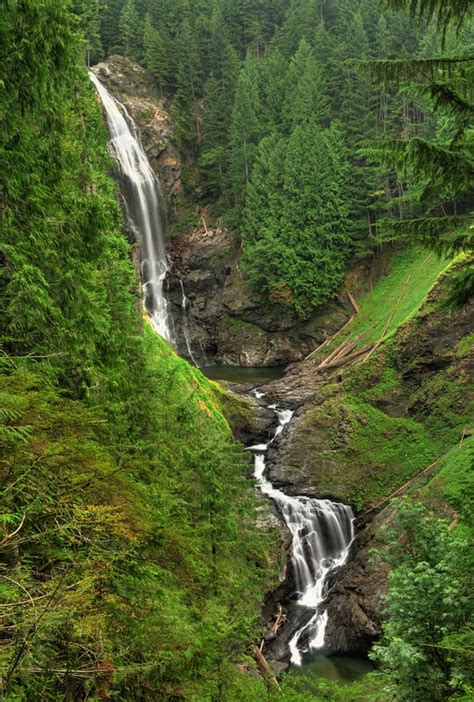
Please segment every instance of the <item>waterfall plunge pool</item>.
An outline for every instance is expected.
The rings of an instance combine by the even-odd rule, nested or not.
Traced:
[[[359,657],[348,655],[325,655],[324,648],[312,652],[304,661],[301,666],[291,665],[288,672],[291,675],[317,677],[341,683],[350,683],[362,679],[375,668],[369,659],[365,657]]]
[[[249,367],[221,365],[207,365],[199,368],[208,379],[242,384],[246,383],[253,384],[265,384],[284,376],[287,367]]]

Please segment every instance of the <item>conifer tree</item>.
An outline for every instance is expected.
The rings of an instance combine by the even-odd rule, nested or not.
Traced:
[[[169,81],[170,71],[170,64],[168,58],[167,45],[160,31],[153,26],[150,15],[148,13],[145,17],[143,42],[144,46],[144,55],[145,65],[152,75],[160,88],[162,94]]]
[[[328,126],[330,115],[330,107],[323,74],[315,59],[312,49],[306,40],[302,38],[297,51],[291,60],[286,79],[285,101],[283,107],[282,122],[290,132],[297,124],[318,124],[324,126]]]
[[[109,55],[122,52],[123,48],[120,27],[120,16],[126,0],[101,0],[100,27],[100,34],[105,55]]]
[[[103,55],[103,49],[100,34],[100,5],[99,0],[74,0],[72,8],[75,13],[80,17],[81,23],[81,28],[86,40],[86,61],[88,66],[100,60]]]
[[[415,241],[424,244],[438,252],[452,255],[461,251],[472,251],[474,246],[473,237],[472,184],[474,176],[474,159],[472,149],[471,123],[474,112],[471,87],[474,71],[474,57],[461,48],[461,53],[428,58],[375,62],[371,64],[372,73],[376,78],[389,84],[398,83],[414,86],[418,94],[427,98],[436,117],[450,127],[431,135],[403,133],[402,138],[384,142],[373,154],[398,171],[401,181],[408,180],[413,194],[411,214],[400,221],[388,220],[385,224],[387,233],[397,239]],[[459,32],[472,6],[465,0],[415,0],[410,5],[412,12],[436,20],[444,45],[451,23]],[[451,299],[456,302],[463,301],[474,293],[474,267],[468,263],[460,272],[455,282]],[[393,7],[408,6],[403,0],[392,0]]]
[[[334,124],[329,130],[303,124],[295,128],[289,138],[274,136],[262,139],[246,198],[243,227],[245,239],[244,264],[252,280],[267,296],[270,302],[292,308],[303,318],[331,297],[342,280],[350,238],[348,230],[348,208],[346,197],[347,162],[340,128]]]
[[[143,30],[142,21],[137,10],[134,0],[126,0],[120,15],[119,25],[121,42],[125,55],[140,61],[143,53]]]
[[[288,70],[288,63],[276,45],[272,44],[267,50],[263,59],[257,62],[259,78],[260,110],[261,114],[262,130],[264,134],[269,134],[279,129],[283,121],[283,107],[287,85],[286,75]]]
[[[234,199],[237,204],[242,202],[244,191],[249,182],[251,169],[255,158],[255,152],[262,135],[260,119],[260,98],[258,88],[259,77],[256,61],[253,55],[249,52],[237,82],[232,117],[229,134],[230,146],[229,177]]]

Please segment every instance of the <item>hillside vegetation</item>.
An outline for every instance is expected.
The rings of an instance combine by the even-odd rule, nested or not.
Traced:
[[[442,275],[426,298],[429,288],[444,264],[438,261],[429,272],[425,264],[423,275],[418,275],[423,259],[410,259],[410,252],[404,252],[395,262],[391,273],[379,280],[371,292],[361,299],[359,315],[352,324],[357,330],[374,329],[374,338],[379,340],[382,328],[395,310],[391,329],[386,330],[386,341],[373,353],[367,352],[360,362],[344,372],[337,382],[324,382],[318,386],[317,399],[305,412],[294,438],[290,461],[292,467],[308,476],[318,491],[353,502],[360,511],[374,506],[450,448],[472,420],[473,407],[468,392],[470,385],[469,361],[471,352],[469,341],[464,335],[470,324],[471,306],[451,312],[443,306],[451,276],[455,274],[456,264]],[[400,291],[404,291],[407,271],[413,275],[413,287],[404,306],[400,300]],[[315,368],[320,360],[313,360],[312,364]],[[419,294],[416,303],[414,290]],[[395,329],[396,320],[402,323]]]
[[[2,67],[0,176],[1,226],[1,324],[0,391],[1,529],[0,604],[2,613],[1,696],[9,700],[110,699],[226,699],[225,689],[238,675],[236,664],[254,638],[264,591],[274,574],[270,540],[254,529],[254,496],[240,448],[235,445],[212,384],[180,358],[143,323],[137,311],[141,306],[128,244],[124,236],[99,105],[81,62],[81,41],[67,1],[8,5],[0,20],[2,41],[8,61]],[[16,27],[22,32],[25,49],[19,52]]]

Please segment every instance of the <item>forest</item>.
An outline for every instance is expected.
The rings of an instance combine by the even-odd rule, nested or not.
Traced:
[[[0,698],[6,702],[113,700],[189,702],[434,702],[471,700],[474,693],[472,371],[474,265],[473,172],[474,21],[470,0],[3,0],[0,24]],[[283,330],[288,317],[295,349],[312,323],[318,343],[270,385],[215,383],[172,338],[180,324],[193,349],[188,316],[199,306],[175,271],[182,245],[197,233],[210,241],[209,277],[235,266],[237,285],[230,293],[240,300],[251,292],[253,306],[241,319],[228,304],[235,336],[266,311],[262,334]],[[143,258],[143,234],[133,223],[108,114],[88,75],[117,56],[149,81],[153,107],[171,127],[163,133],[180,164],[176,193],[158,184],[148,160],[133,193],[156,187],[160,222],[168,215],[163,274]],[[364,661],[364,674],[345,676],[314,673],[311,645],[299,647],[306,665],[299,666],[285,637],[300,598],[295,555],[300,538],[303,561],[311,551],[310,534],[327,518],[314,512],[332,500],[352,515],[343,560],[328,551],[310,564],[313,589],[323,562],[330,572],[313,617],[328,616],[325,662],[342,655]],[[149,114],[134,113],[118,89],[126,71],[106,84],[125,118],[126,137],[137,132],[150,159]],[[171,327],[165,339],[156,333],[147,299],[158,296]],[[239,241],[236,261],[221,263],[212,235]],[[359,613],[336,629],[336,599]],[[310,515],[309,536],[291,512],[289,505]],[[378,582],[368,606],[362,581]],[[334,323],[331,312],[345,294],[348,300]],[[355,586],[345,584],[359,565],[362,573]],[[172,299],[173,275],[183,300]],[[281,638],[286,653],[275,653]]]

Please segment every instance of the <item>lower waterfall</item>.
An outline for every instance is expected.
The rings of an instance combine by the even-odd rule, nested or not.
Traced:
[[[189,358],[196,367],[200,367],[198,363],[192,352],[191,339],[189,332],[188,321],[188,313],[189,301],[185,294],[184,285],[181,279],[182,278],[178,278],[181,290],[182,296],[181,306],[182,320],[182,331],[185,342],[188,355]]]
[[[292,536],[292,552],[291,559],[297,591],[296,605],[307,608],[313,612],[311,618],[300,628],[296,631],[289,643],[292,665],[302,665],[304,653],[324,647],[326,625],[328,620],[327,613],[322,606],[327,595],[329,576],[347,561],[354,536],[354,516],[351,508],[344,504],[302,496],[296,497],[289,496],[274,487],[265,476],[267,449],[293,417],[293,411],[280,409],[275,405],[268,406],[275,411],[278,418],[278,425],[272,439],[266,444],[250,446],[255,458],[254,476],[263,495],[273,500],[276,504]],[[255,392],[257,398],[263,397],[263,393]]]

